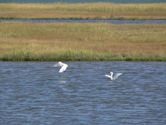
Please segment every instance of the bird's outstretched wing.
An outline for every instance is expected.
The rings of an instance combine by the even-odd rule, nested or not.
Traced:
[[[57,63],[52,66],[55,67],[61,67],[59,71],[57,72],[61,73],[65,71],[67,69],[68,65],[64,63],[60,62]]]
[[[120,75],[121,77],[122,73],[117,73],[116,75],[115,73],[114,80],[116,80]]]
[[[112,80],[112,77],[111,76],[106,74],[105,76],[110,79]]]
[[[59,73],[61,73],[65,71],[67,69],[68,65],[65,65],[61,67],[59,71]]]

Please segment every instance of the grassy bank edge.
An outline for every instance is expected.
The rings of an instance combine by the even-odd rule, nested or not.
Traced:
[[[67,51],[65,52],[61,52],[53,54],[43,54],[36,55],[30,52],[19,52],[8,54],[1,56],[0,57],[0,61],[35,61],[70,61],[164,61],[164,62],[166,61],[166,57],[154,56],[155,57],[141,56],[135,56],[117,55],[113,55],[110,53],[102,53],[86,52],[82,51],[78,52],[74,51]]]

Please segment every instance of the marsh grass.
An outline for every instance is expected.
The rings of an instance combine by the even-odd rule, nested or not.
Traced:
[[[97,24],[85,23],[87,24],[75,23],[76,24],[70,23],[46,24],[16,23],[0,23],[0,60],[9,61],[54,61],[58,60],[73,61],[75,60],[80,61],[100,61],[119,60],[136,61],[140,60],[144,61],[166,61],[166,25],[123,25],[103,24],[95,23]]]
[[[123,4],[103,3],[78,3],[74,4],[64,3],[44,4],[18,4],[14,3],[2,4],[1,2],[0,7],[0,18],[45,18],[68,19],[166,19],[166,3],[162,3],[142,4]]]

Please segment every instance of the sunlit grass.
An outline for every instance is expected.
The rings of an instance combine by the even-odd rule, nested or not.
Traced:
[[[98,60],[136,60],[134,61],[140,60],[153,61],[151,60],[162,61],[166,61],[166,25],[123,25],[101,24],[98,23],[94,24],[69,23],[47,24],[41,24],[19,23],[0,23],[0,60],[26,61],[43,61],[66,60],[86,60],[91,61]]]
[[[66,18],[75,19],[166,19],[166,3],[161,3],[141,4],[123,4],[103,3],[77,3],[73,4],[65,3],[43,4],[22,4],[10,3],[6,4],[0,4],[0,18],[56,18],[63,19],[61,18],[68,19]]]

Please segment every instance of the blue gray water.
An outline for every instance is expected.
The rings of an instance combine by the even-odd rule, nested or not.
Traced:
[[[107,2],[122,3],[155,3],[166,2],[166,0],[0,0],[1,3],[7,3],[11,2],[22,3],[47,3],[60,2],[75,3],[81,2],[82,3],[89,2],[87,3],[92,2]]]
[[[0,22],[15,22],[30,23],[104,23],[119,24],[166,24],[166,20],[120,20],[104,19],[0,19]]]
[[[52,62],[24,62],[20,63],[16,62],[0,62],[0,125],[166,125],[166,119],[166,63],[164,62],[68,62],[69,68],[62,74],[58,74],[58,68],[54,68]],[[110,71],[124,73],[117,80],[111,81],[103,76]]]

